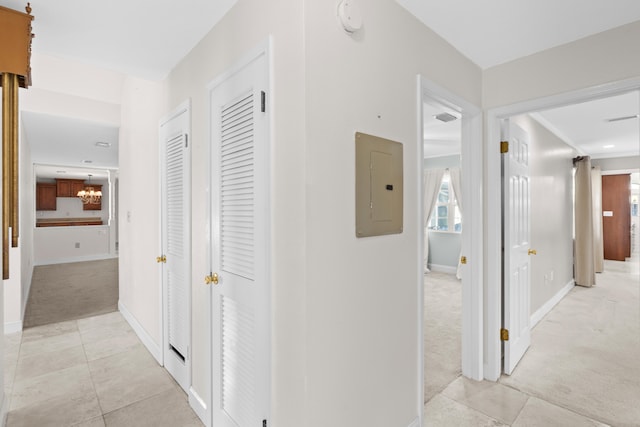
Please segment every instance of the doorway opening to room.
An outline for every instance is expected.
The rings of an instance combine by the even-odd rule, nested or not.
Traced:
[[[501,381],[541,395],[549,395],[532,364],[536,360],[544,360],[552,350],[556,360],[565,360],[557,354],[562,351],[575,363],[580,350],[565,348],[579,333],[578,324],[588,324],[590,320],[580,323],[575,315],[583,312],[591,318],[598,318],[607,314],[596,315],[595,309],[582,309],[567,320],[567,327],[557,328],[563,321],[550,311],[571,291],[571,295],[557,307],[568,306],[581,295],[593,295],[592,300],[614,302],[623,312],[628,300],[617,301],[613,285],[621,281],[611,280],[606,263],[604,273],[595,275],[597,284],[592,288],[574,287],[575,248],[573,228],[575,220],[573,166],[573,159],[590,156],[589,177],[592,166],[599,166],[604,176],[608,170],[627,169],[632,156],[637,159],[640,136],[638,128],[639,81],[613,83],[607,90],[596,88],[518,104],[488,111],[487,189],[489,202],[487,210],[489,218],[500,218],[503,212],[501,192],[508,188],[502,183],[500,163],[502,155],[500,147],[505,126],[513,121],[525,129],[531,138],[530,166],[531,190],[531,238],[524,249],[530,257],[531,292],[526,299],[526,324],[519,324],[529,330],[537,326],[531,337],[533,343],[543,330],[555,328],[551,336],[563,345],[545,350],[541,347],[545,340],[539,339],[537,349],[528,351],[511,377],[502,377]],[[504,337],[500,337],[505,306],[518,311],[518,302],[505,297],[499,286],[505,263],[502,258],[493,256],[488,259],[487,330],[485,346],[488,357],[485,378],[496,381],[507,370],[503,364],[504,349],[512,339],[512,330]],[[510,228],[501,222],[489,221],[487,248],[489,254],[499,254],[502,249],[501,228]],[[548,378],[561,377],[559,370],[566,369],[562,363],[549,364],[544,370]],[[619,279],[637,288],[637,277],[626,274]],[[580,345],[591,345],[597,341],[597,337],[589,335]],[[576,383],[569,388],[588,392],[590,387]],[[593,213],[594,223],[602,220],[604,212]],[[604,354],[612,348],[594,349],[594,354]],[[558,340],[562,330],[574,334]],[[557,401],[564,406],[574,404],[568,401]],[[629,191],[625,197],[633,201],[633,194]],[[610,353],[607,359],[618,358],[616,354]],[[605,292],[608,296],[596,296],[598,292]],[[625,136],[623,126],[629,130]],[[579,383],[581,375],[574,378]],[[622,214],[629,216],[633,211]]]
[[[425,403],[461,375],[461,327],[462,283],[458,268],[462,247],[462,215],[459,207],[460,191],[461,115],[432,100],[425,100],[423,108],[424,147],[424,216],[426,220],[424,231],[424,312],[425,368],[424,397]]]
[[[418,186],[420,244],[418,281],[419,309],[420,370],[422,374],[421,406],[461,374],[476,380],[482,379],[482,203],[480,187],[482,183],[482,163],[476,160],[482,158],[482,122],[480,109],[433,83],[419,77],[419,159],[420,180]]]

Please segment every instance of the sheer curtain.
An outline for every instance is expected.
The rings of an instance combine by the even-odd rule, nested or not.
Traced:
[[[424,272],[429,273],[428,264],[429,247],[428,236],[428,223],[434,208],[436,204],[439,191],[443,176],[445,172],[445,169],[429,169],[424,171],[424,255]]]
[[[454,194],[455,194],[456,202],[462,218],[464,218],[464,213],[462,204],[461,183],[461,177],[460,168],[450,168],[449,171],[450,179]],[[461,279],[462,275],[461,271],[462,269],[460,261],[462,254],[462,247],[458,262],[456,274],[456,278]]]
[[[595,272],[600,274],[604,269],[604,259],[603,236],[602,202],[602,176],[600,166],[596,166],[591,169],[592,187],[593,217],[594,233],[594,240]]]
[[[592,181],[590,157],[586,156],[574,159],[574,163],[576,167],[575,180],[575,255],[575,280],[577,285],[588,287],[595,285],[595,264],[594,241],[593,202],[592,201]]]

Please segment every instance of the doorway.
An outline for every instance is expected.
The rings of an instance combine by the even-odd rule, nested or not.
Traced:
[[[608,98],[632,92],[637,93],[640,83],[636,80],[615,83],[604,90],[600,88],[592,88],[561,95],[525,102],[506,107],[492,109],[487,112],[488,124],[487,133],[488,137],[487,160],[487,215],[495,220],[488,220],[487,238],[487,300],[486,307],[487,319],[485,339],[486,359],[485,379],[496,381],[501,375],[502,350],[501,330],[502,292],[499,286],[502,282],[501,237],[502,222],[501,217],[501,208],[502,198],[500,192],[501,187],[500,164],[500,126],[501,120],[524,114],[535,115],[546,110]],[[570,289],[573,284],[568,284],[561,291],[548,299],[543,308],[548,312]],[[556,273],[551,270],[541,272],[542,288],[547,281],[553,281]],[[531,318],[536,321],[545,315],[533,313]],[[546,236],[543,241],[554,242],[555,236]],[[637,135],[634,143],[637,150]],[[580,150],[570,146],[582,154]]]
[[[478,380],[482,379],[482,201],[481,185],[482,163],[473,160],[482,158],[482,123],[480,109],[432,82],[418,76],[419,166],[420,174],[417,197],[422,201],[417,205],[423,209],[418,216],[421,222],[418,228],[424,230],[428,220],[425,203],[425,156],[441,154],[439,161],[443,161],[447,150],[451,161],[456,161],[461,171],[461,188],[459,200],[464,207],[460,229],[465,234],[451,235],[458,239],[460,247],[454,247],[449,262],[449,272],[454,274],[462,257],[466,258],[460,269],[461,282],[452,274],[448,278],[451,282],[442,286],[457,286],[459,291],[459,332],[450,338],[459,345],[459,359],[452,366],[467,377]],[[429,235],[421,232],[420,241],[418,283],[419,325],[420,371],[423,379],[419,405],[423,407],[425,398],[431,393],[425,383],[432,380],[425,371],[426,355],[430,350],[425,329],[425,319],[429,320],[425,307],[425,285],[429,280],[424,270],[434,258],[428,256],[426,266],[424,249],[429,243]],[[459,127],[452,137],[444,138],[438,142],[434,131],[430,132],[425,117],[439,114],[444,112],[455,117]],[[454,232],[456,227],[455,207],[448,206],[440,210],[442,214],[441,227],[446,219],[448,230],[450,221]],[[459,140],[459,148],[451,151],[452,138]],[[436,376],[442,374],[442,367],[435,367]],[[438,228],[437,217],[431,228]],[[437,262],[431,262],[431,267],[439,268]],[[445,188],[448,193],[451,184],[449,180]],[[432,139],[432,144],[424,144],[426,139]],[[438,152],[437,145],[445,149]],[[439,179],[438,194],[442,185]],[[452,117],[441,116],[448,119]]]

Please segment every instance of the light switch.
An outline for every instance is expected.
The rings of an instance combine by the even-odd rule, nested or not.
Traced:
[[[401,233],[403,229],[403,147],[401,143],[374,136],[356,132],[355,138],[356,146],[356,237],[362,237]]]

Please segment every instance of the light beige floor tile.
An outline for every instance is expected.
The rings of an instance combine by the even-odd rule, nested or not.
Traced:
[[[75,331],[36,339],[32,338],[23,338],[20,351],[20,357],[40,353],[45,353],[82,345],[81,338],[79,332]]]
[[[443,395],[498,420],[507,424],[511,424],[516,418],[524,406],[528,398],[526,394],[520,392],[512,389],[501,384],[486,381],[478,382],[461,377],[454,381],[443,391]]]
[[[123,319],[120,321],[102,325],[97,325],[91,328],[80,328],[80,331],[83,343],[88,344],[97,341],[116,337],[129,332],[134,332],[127,322]]]
[[[582,416],[570,411],[551,404],[535,397],[531,397],[516,420],[511,427],[537,427],[541,426],[548,427],[607,427],[607,425]]]
[[[105,423],[107,427],[126,427],[134,425],[138,427],[160,427],[164,426],[171,427],[175,426],[188,427],[201,427],[203,425],[184,399],[180,396],[180,392],[173,388],[164,392],[120,409],[105,415]]]
[[[145,348],[137,347],[131,350],[89,362],[89,366],[97,394],[104,413],[110,412],[167,390],[173,387],[172,381],[167,371],[160,367]]]
[[[4,349],[6,354],[18,351],[21,343],[22,337],[22,331],[4,335]]]
[[[69,368],[56,371],[46,374],[14,382],[11,399],[11,410],[14,410],[33,405],[58,397],[81,395],[95,395],[93,386],[87,365],[83,364]]]
[[[84,349],[86,354],[87,360],[92,361],[131,350],[137,347],[143,348],[143,347],[134,331],[127,331],[115,336],[114,336],[84,344]]]
[[[116,323],[127,322],[119,311],[115,311],[109,313],[103,314],[82,319],[78,319],[78,327],[82,333],[83,331]]]
[[[105,424],[103,416],[99,416],[76,424],[74,424],[70,427],[105,427]]]
[[[454,427],[471,426],[475,427],[506,426],[506,425],[497,420],[459,403],[439,393],[424,406],[424,427]]]
[[[23,355],[18,362],[15,377],[15,381],[20,381],[25,379],[39,376],[51,372],[76,366],[87,362],[83,347],[80,345],[47,352],[38,352],[28,355]]]
[[[13,410],[8,414],[7,423],[7,427],[54,427],[67,426],[97,417],[101,416],[101,410],[96,397],[94,393],[70,392],[68,393],[60,394],[49,399],[35,402],[32,404]],[[82,424],[89,426],[92,424]]]
[[[24,329],[22,335],[22,341],[27,342],[53,336],[65,334],[78,331],[77,322],[74,320],[38,326]]]

